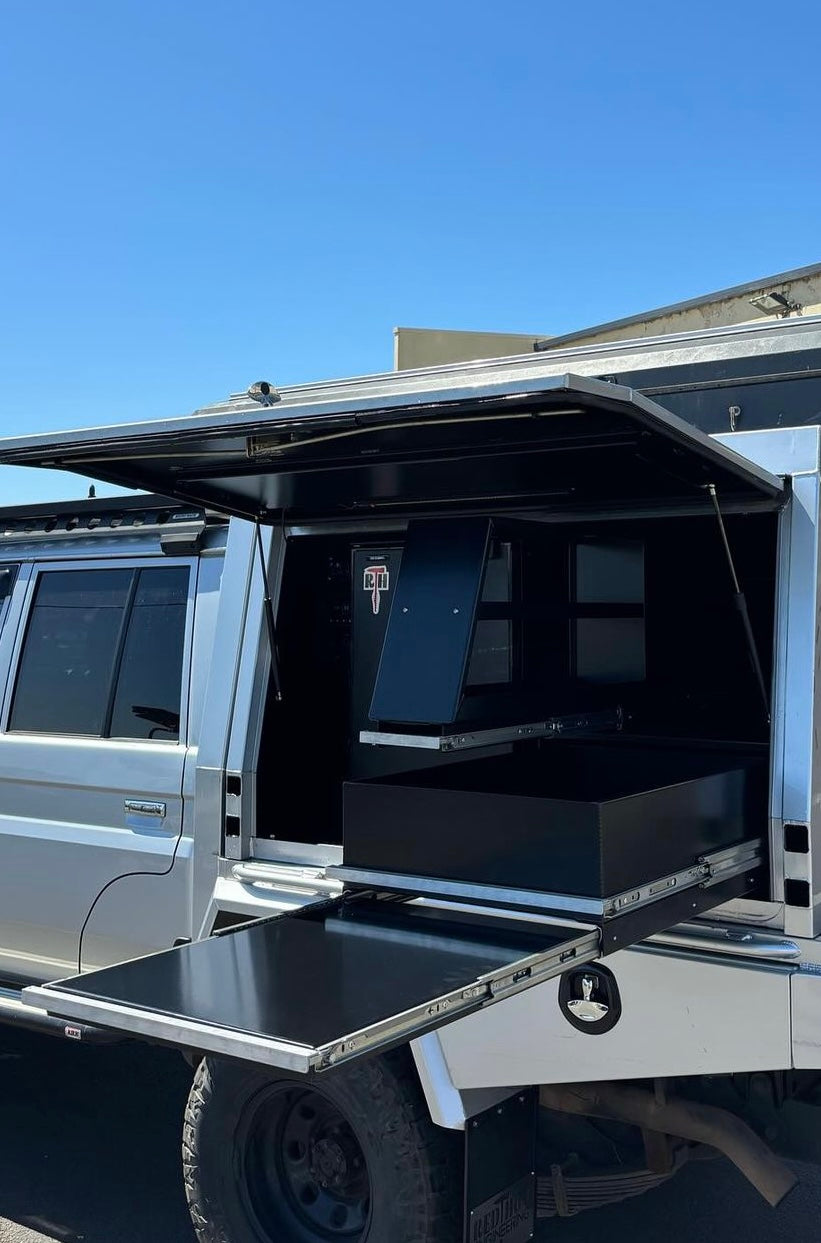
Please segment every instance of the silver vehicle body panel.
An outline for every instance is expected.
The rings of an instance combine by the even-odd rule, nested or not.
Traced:
[[[553,1083],[727,1073],[790,1068],[793,1064],[790,987],[796,967],[644,948],[621,951],[608,959],[622,995],[623,1015],[612,1031],[593,1036],[577,1032],[565,1018],[558,1003],[558,981],[548,981],[496,1007],[462,1019],[426,1038],[439,1044],[453,1084],[459,1090],[494,1087],[514,1088],[522,1083]]]
[[[247,706],[237,698],[237,683],[242,651],[239,639],[244,633],[249,607],[253,544],[253,528],[245,522],[232,522],[228,530],[218,601],[215,608],[214,635],[208,662],[201,670],[203,702],[197,759],[192,831],[197,845],[194,858],[191,903],[192,935],[208,935],[214,922],[213,896],[222,849],[225,807],[225,774],[230,734],[235,716],[242,714]],[[261,604],[257,601],[258,617]]]
[[[793,1064],[796,1069],[817,1070],[821,1065],[821,970],[818,963],[809,963],[802,969],[791,976],[791,1003]]]
[[[791,500],[781,513],[779,526],[776,615],[772,701],[772,749],[770,831],[772,905],[740,901],[721,912],[749,923],[761,921],[797,936],[815,937],[821,934],[821,819],[813,790],[819,789],[818,712],[820,708],[818,671],[819,555],[819,525],[821,498],[821,430],[819,426],[724,434],[715,438],[759,462],[764,468],[791,479]],[[810,826],[810,847],[807,853],[785,850],[784,823]],[[811,905],[802,907],[785,903],[784,880],[804,881],[809,887]]]
[[[129,871],[165,873],[174,859],[169,874],[122,877],[103,894],[88,925],[84,947],[84,964],[102,964],[167,946],[178,937],[191,936],[191,877],[194,855],[191,816],[185,818],[184,807],[192,809],[204,682],[202,671],[210,665],[226,528],[211,529],[202,537],[200,556],[170,559],[162,553],[159,528],[136,530],[97,530],[88,533],[0,536],[0,562],[22,562],[0,637],[3,700],[0,734],[0,784],[3,796],[0,823],[0,972],[6,979],[51,979],[77,968],[79,928],[101,888]],[[15,667],[38,574],[47,570],[186,564],[190,569],[180,743],[11,733],[7,727]]]
[[[2,791],[0,854],[4,862],[0,882],[0,962],[4,976],[55,978],[77,963],[79,931],[96,895],[114,878],[128,872],[163,873],[177,860],[150,920],[144,916],[160,879],[133,875],[111,887],[98,904],[88,930],[84,956],[89,963],[105,963],[161,947],[185,934],[188,926],[187,878],[192,850],[190,839],[180,840],[183,833],[183,781],[188,723],[188,692],[198,564],[195,559],[181,559],[190,572],[182,683],[183,689],[179,743],[9,732],[12,680],[7,680],[0,722],[0,784]],[[39,564],[31,564],[18,576],[4,634],[4,652],[11,668],[16,668],[39,575],[61,570],[168,565],[168,559],[127,557],[62,559],[53,556]],[[159,816],[136,812],[125,804],[157,802],[164,813]]]

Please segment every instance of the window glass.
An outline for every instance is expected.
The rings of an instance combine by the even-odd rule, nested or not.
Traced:
[[[122,659],[110,730],[111,736],[118,737],[178,740],[180,725],[181,686],[189,571],[187,567],[170,568],[153,568],[140,571]]]
[[[642,681],[645,677],[645,649],[644,620],[639,618],[590,618],[576,620],[576,676],[581,680],[599,683],[622,683]]]
[[[576,600],[580,603],[642,603],[644,599],[644,545],[637,541],[613,542],[604,543],[579,543],[576,548]]]
[[[185,565],[136,569],[49,571],[39,577],[20,662],[8,728],[27,732],[175,740],[179,739],[182,669],[189,570]]]
[[[15,730],[68,734],[100,735],[104,729],[110,689],[133,570],[47,572],[40,577],[26,635],[9,724]]]
[[[480,617],[476,624],[466,680],[467,688],[505,683],[512,681],[512,625],[507,617],[481,617],[481,605],[496,606],[495,612],[509,613],[509,608],[504,610],[501,606],[510,605],[512,596],[512,559],[510,542],[497,543],[492,546],[485,568],[480,605]]]
[[[578,542],[575,552],[575,676],[583,681],[615,684],[643,681],[646,676],[644,603],[644,545],[640,540]]]

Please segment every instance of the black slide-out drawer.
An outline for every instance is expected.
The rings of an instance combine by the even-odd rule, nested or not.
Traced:
[[[346,784],[344,791],[344,867],[462,881],[492,886],[604,898],[686,868],[704,855],[766,833],[766,765],[759,758],[689,749],[665,749],[630,744],[550,741],[538,749]]]
[[[208,939],[27,991],[27,997],[51,1013],[174,1044],[304,1072],[325,1069],[356,1056],[408,1040],[599,956],[600,930],[549,919],[531,921],[499,917],[490,912],[461,912],[360,894],[248,925]]]

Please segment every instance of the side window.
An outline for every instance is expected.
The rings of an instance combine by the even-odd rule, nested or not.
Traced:
[[[513,679],[513,625],[511,619],[513,607],[513,583],[512,550],[510,543],[504,542],[496,545],[491,551],[486,567],[466,682],[468,688],[510,683]]]
[[[640,541],[579,542],[575,547],[574,602],[572,610],[575,615],[572,649],[575,657],[575,675],[579,680],[605,684],[640,682],[646,678],[644,601],[645,596],[644,546]]]
[[[24,642],[9,725],[14,730],[68,734],[100,735],[104,734],[110,686],[133,570],[95,570],[44,572],[39,580]]]
[[[179,734],[184,631],[189,569],[185,566],[127,569],[46,571],[39,578],[21,656],[8,728],[28,732],[178,740]]]
[[[111,737],[179,739],[181,685],[188,584],[188,567],[144,569],[140,572],[123,651],[110,728]]]

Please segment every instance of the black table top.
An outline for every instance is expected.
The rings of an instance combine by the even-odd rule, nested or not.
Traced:
[[[283,917],[116,966],[89,973],[59,985],[60,991],[316,1048],[466,986],[483,975],[582,935],[561,925],[522,923],[398,903],[367,899]]]

